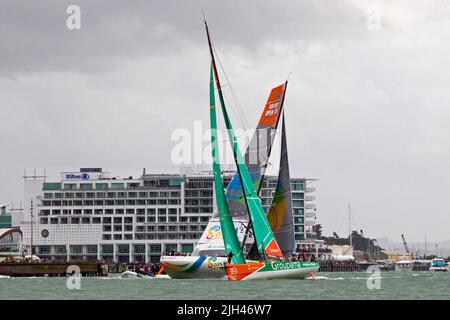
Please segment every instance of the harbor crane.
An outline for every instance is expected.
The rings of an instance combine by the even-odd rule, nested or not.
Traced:
[[[405,248],[407,254],[408,254],[410,253],[404,236],[402,233],[401,237],[402,237],[403,244]]]

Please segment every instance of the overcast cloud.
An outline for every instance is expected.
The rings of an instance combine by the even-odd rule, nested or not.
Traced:
[[[449,195],[450,187],[450,90],[450,4],[445,1],[316,1],[309,1],[32,1],[2,1],[0,8],[0,134],[1,168],[0,202],[18,202],[23,198],[21,177],[24,169],[46,169],[51,178],[58,179],[60,171],[76,170],[80,167],[99,166],[119,176],[138,176],[144,166],[150,172],[177,172],[178,168],[171,163],[171,134],[177,127],[192,130],[194,121],[208,121],[209,56],[200,10],[206,13],[216,49],[250,125],[255,125],[270,89],[284,81],[291,72],[285,104],[291,175],[321,179],[315,183],[318,219],[327,234],[335,231],[342,236],[347,233],[347,205],[350,201],[359,227],[370,237],[387,236],[397,241],[402,233],[411,241],[422,241],[427,234],[429,242],[450,239],[448,228],[450,221]],[[66,9],[71,3],[81,6],[81,30],[68,30]],[[381,29],[367,28],[368,8],[375,5],[381,12]]]

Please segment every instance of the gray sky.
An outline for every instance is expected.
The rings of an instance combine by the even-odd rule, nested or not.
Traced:
[[[371,237],[385,236],[398,241],[402,232],[410,241],[422,241],[427,234],[429,242],[449,239],[450,143],[449,73],[450,51],[450,4],[444,0],[426,1],[225,1],[135,1],[131,4],[121,1],[2,1],[0,9],[0,133],[1,167],[0,202],[21,201],[23,187],[20,177],[24,170],[43,169],[54,179],[59,179],[58,172],[88,166],[100,166],[119,176],[139,175],[143,167],[152,172],[177,171],[170,158],[172,148],[171,133],[178,128],[192,129],[195,120],[208,121],[209,58],[200,9],[206,12],[216,49],[250,125],[255,125],[270,89],[284,81],[291,74],[285,102],[291,175],[321,179],[315,185],[319,221],[328,235],[334,231],[343,236],[347,229],[347,203],[351,202],[358,227]],[[71,3],[81,6],[81,30],[68,30],[66,9]],[[381,21],[379,30],[368,27],[372,4],[379,9]]]

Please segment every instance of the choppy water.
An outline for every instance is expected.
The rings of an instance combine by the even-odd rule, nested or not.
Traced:
[[[180,280],[147,278],[129,279],[123,279],[118,276],[82,278],[80,284],[80,289],[68,290],[66,283],[68,278],[16,278],[0,277],[0,299],[153,299],[303,299],[450,299],[450,273],[439,273],[419,272],[415,273],[381,272],[380,289],[368,289],[368,274],[364,272],[356,273],[319,273],[317,280],[282,280],[235,282],[219,280]],[[377,287],[376,279],[369,282],[371,287]]]

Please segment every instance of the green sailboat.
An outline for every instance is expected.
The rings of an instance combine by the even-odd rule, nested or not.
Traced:
[[[261,262],[250,263],[246,262],[237,263],[233,262],[226,266],[228,280],[272,279],[277,278],[303,278],[312,273],[318,270],[319,266],[318,262],[285,261],[283,254],[277,242],[268,220],[266,216],[241,154],[225,104],[216,65],[207,24],[205,20],[205,25],[207,34],[210,53],[211,55],[213,75],[215,80],[224,121],[228,132],[230,142],[233,152],[235,162],[241,183],[247,208],[251,222],[257,249],[263,259]],[[221,226],[224,231],[223,235],[225,246],[232,250],[236,235],[231,232],[231,230],[225,231],[225,228],[229,228],[230,224],[224,209],[221,213],[219,209],[219,218],[222,213]],[[221,178],[216,180],[216,167],[215,169],[215,181],[221,182]],[[274,109],[282,107],[280,106],[274,106]],[[217,140],[212,136],[212,142]],[[218,172],[220,176],[220,167],[218,167]],[[218,203],[222,201],[218,196]],[[223,189],[221,185],[220,187],[223,194]],[[228,235],[231,239],[226,239]],[[222,225],[222,217],[224,221]],[[225,208],[226,205],[221,205]]]

